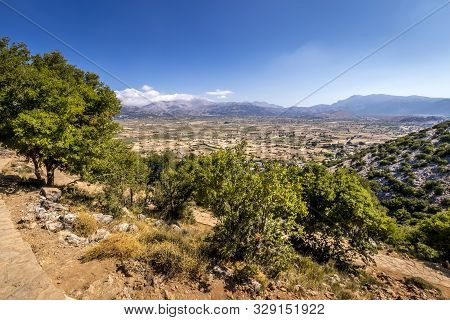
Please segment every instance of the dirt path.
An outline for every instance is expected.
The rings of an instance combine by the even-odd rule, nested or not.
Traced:
[[[0,299],[65,299],[63,292],[55,288],[50,279],[38,263],[33,253],[29,244],[23,241],[18,230],[14,226],[11,220],[7,209],[3,200],[0,200],[0,295]]]
[[[382,253],[375,255],[376,269],[385,273],[397,279],[415,277],[419,277],[439,288],[446,297],[450,297],[450,271],[436,264],[429,262],[425,262],[396,256],[395,254],[389,255]]]
[[[0,299],[64,299],[65,297],[63,292],[55,288],[50,279],[38,263],[34,254],[29,244],[23,240],[19,232],[15,227],[12,221],[9,213],[3,200],[0,199]],[[10,159],[0,159],[0,170],[10,162]]]

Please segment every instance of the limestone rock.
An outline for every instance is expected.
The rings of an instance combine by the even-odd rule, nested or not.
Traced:
[[[121,223],[113,228],[113,231],[120,232],[134,232],[138,231],[138,227],[136,225],[132,224],[125,223]]]
[[[110,232],[105,229],[101,228],[102,229],[98,229],[95,233],[90,236],[89,235],[88,241],[91,242],[98,242],[106,238],[110,235]]]
[[[62,195],[62,191],[57,188],[55,188],[43,187],[45,188],[41,188],[40,195],[44,196],[46,199],[54,202],[58,202],[60,199]]]
[[[114,217],[110,215],[100,214],[93,214],[94,218],[99,222],[104,224],[108,224],[112,222],[113,218]]]
[[[63,230],[64,227],[62,223],[58,221],[55,222],[51,221],[47,221],[45,224],[45,229],[46,229],[52,232],[57,232]]]
[[[67,233],[69,234],[65,235],[64,240],[68,243],[74,246],[79,246],[84,245],[88,243],[87,239],[83,237],[80,237],[72,233]]]

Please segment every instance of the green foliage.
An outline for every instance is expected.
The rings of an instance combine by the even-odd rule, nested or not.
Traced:
[[[189,217],[188,205],[194,191],[194,176],[189,171],[186,165],[181,164],[175,168],[167,167],[161,171],[159,178],[154,184],[153,193],[151,199],[161,214],[162,217],[167,220],[176,220]]]
[[[263,170],[245,158],[242,145],[233,150],[222,150],[200,158],[196,163],[198,189],[197,200],[208,207],[219,220],[219,224],[214,229],[214,233],[208,240],[211,254],[219,259],[239,261],[261,265],[272,275],[287,267],[293,254],[293,250],[290,244],[290,237],[299,231],[294,220],[299,216],[306,214],[306,208],[301,198],[300,185],[291,181],[286,168],[276,163],[268,163]]]
[[[97,75],[83,71],[68,63],[60,53],[54,52],[32,56],[24,44],[10,44],[8,39],[4,38],[0,40],[0,112],[2,119],[0,126],[0,143],[33,160],[37,177],[41,179],[41,165],[45,166],[47,173],[47,184],[52,185],[54,181],[54,172],[57,167],[73,173],[80,173],[93,156],[92,150],[111,138],[117,132],[118,126],[112,119],[120,111],[120,104],[113,91],[100,81]]]
[[[120,140],[109,140],[94,150],[96,155],[84,169],[82,175],[85,179],[89,181],[102,183],[104,192],[101,202],[107,210],[116,215],[120,213],[121,208],[128,205],[133,206],[136,202],[138,194],[146,191],[147,179],[149,170],[142,157],[131,149]],[[143,201],[143,196],[141,195],[141,201]]]
[[[339,169],[334,172],[327,171],[322,165],[309,165],[298,172],[299,180],[302,185],[302,195],[308,206],[308,215],[297,217],[297,223],[301,226],[303,231],[296,240],[297,248],[302,251],[311,254],[321,261],[326,261],[332,258],[339,262],[344,262],[354,255],[358,255],[365,259],[369,257],[375,250],[372,240],[384,239],[389,235],[393,221],[387,217],[376,197],[362,180],[353,173],[343,169]]]
[[[145,161],[150,170],[148,177],[148,184],[151,185],[160,180],[161,175],[162,171],[166,168],[175,168],[178,162],[175,153],[169,150],[167,150],[160,154],[155,152],[151,152],[146,158]]]
[[[436,251],[439,258],[446,260],[450,260],[450,211],[446,210],[448,211],[443,211],[432,216],[419,222],[416,229],[413,234],[414,240],[417,243],[425,245],[431,248]]]

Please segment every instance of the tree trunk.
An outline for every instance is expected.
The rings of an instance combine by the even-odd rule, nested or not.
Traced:
[[[38,180],[44,180],[41,170],[40,164],[36,156],[35,155],[31,156],[31,157],[34,167],[34,171],[35,175]]]
[[[133,195],[133,190],[134,189],[130,188],[130,204],[132,207],[133,204],[133,202],[134,198],[133,200],[134,193]]]
[[[55,178],[54,174],[55,170],[55,166],[51,165],[46,165],[47,175],[47,186],[51,187],[54,186],[54,178]]]

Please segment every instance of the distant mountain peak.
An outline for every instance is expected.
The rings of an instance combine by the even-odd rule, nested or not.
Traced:
[[[207,99],[197,98],[187,100],[157,101],[141,107],[123,107],[122,115],[131,117],[152,116],[235,116],[244,117],[248,116],[261,117],[265,116],[319,118],[335,119],[346,118],[371,117],[420,116],[437,116],[450,117],[450,98],[433,98],[418,96],[397,96],[382,94],[371,94],[369,95],[355,95],[332,104],[322,104],[309,107],[292,107],[286,108],[265,102],[256,101],[252,102],[215,102]]]

